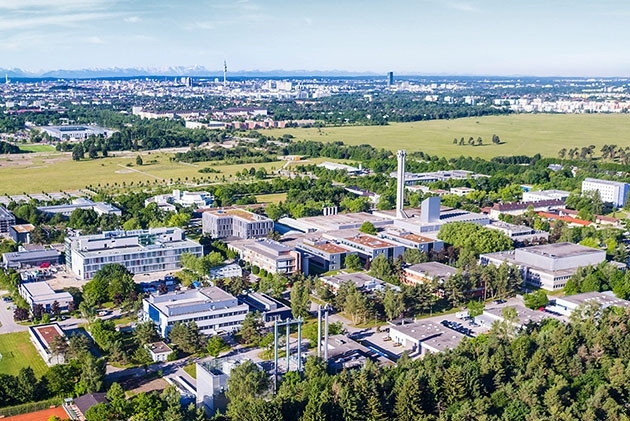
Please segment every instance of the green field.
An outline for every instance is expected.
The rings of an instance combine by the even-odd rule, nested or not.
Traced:
[[[0,373],[17,375],[21,368],[30,366],[38,378],[45,374],[48,368],[30,340],[28,332],[19,332],[0,335],[0,354],[2,354],[0,361]]]
[[[270,194],[256,195],[257,202],[260,203],[277,203],[286,201],[287,194],[285,193],[276,193],[274,194]]]
[[[56,151],[55,147],[50,145],[32,144],[28,144],[26,145],[22,144],[18,144],[19,148],[23,151],[30,152],[54,152]]]
[[[299,140],[304,139],[328,142],[339,141],[352,145],[365,144],[392,150],[422,151],[429,154],[448,157],[475,156],[486,158],[503,155],[533,155],[537,153],[550,157],[556,157],[559,149],[595,145],[597,153],[604,144],[630,145],[630,115],[620,114],[519,114],[515,115],[428,121],[408,123],[393,123],[387,126],[358,126],[329,128],[287,129],[278,129],[268,132],[275,137],[288,133]],[[462,145],[453,145],[453,139],[464,137],[466,142],[471,135],[475,140],[482,136],[484,145],[480,146]],[[503,142],[499,145],[491,144],[492,134],[497,134]]]

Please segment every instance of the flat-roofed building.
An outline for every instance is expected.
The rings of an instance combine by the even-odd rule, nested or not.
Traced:
[[[610,202],[617,208],[624,206],[630,192],[630,184],[622,182],[618,182],[607,180],[590,178],[586,178],[582,183],[582,193],[589,191],[598,191],[601,199],[604,202]]]
[[[35,229],[34,225],[30,224],[22,224],[20,225],[11,225],[9,229],[9,236],[17,243],[29,244],[31,241],[31,234]]]
[[[292,248],[273,240],[260,238],[262,239],[251,240],[229,243],[228,247],[236,251],[240,254],[242,260],[267,271],[269,273],[290,274],[300,272],[301,268],[301,263],[300,254]]]
[[[145,347],[149,353],[151,357],[154,362],[163,362],[167,361],[169,355],[173,353],[173,349],[172,349],[162,341],[158,341],[150,344],[145,344]]]
[[[57,302],[61,311],[67,311],[68,309],[69,303],[73,302],[73,298],[71,294],[65,291],[59,292],[54,291],[47,282],[30,282],[26,283],[22,283],[17,287],[20,294],[30,306],[31,310],[37,305],[42,305],[46,312],[50,312],[52,308],[53,303]]]
[[[152,203],[156,203],[160,208],[169,209],[175,209],[175,206],[171,207],[174,203],[186,207],[200,208],[213,206],[214,198],[210,193],[204,191],[194,192],[183,191],[177,190],[173,190],[172,194],[165,194],[151,197],[145,200],[145,207]]]
[[[456,273],[458,269],[438,262],[426,262],[424,263],[414,264],[403,269],[402,282],[409,285],[413,285],[423,283],[430,283],[435,279],[445,281]]]
[[[196,363],[196,402],[198,407],[203,407],[205,411],[208,415],[212,416],[218,411],[224,413],[227,408],[228,401],[224,393],[228,388],[228,382],[232,369],[238,366],[246,360],[237,360],[230,358],[217,358],[210,360]]]
[[[564,201],[557,199],[549,199],[533,202],[521,202],[494,204],[490,211],[490,217],[497,220],[501,214],[520,215],[524,214],[530,208],[537,212],[546,212],[552,210],[564,208]]]
[[[363,171],[362,168],[353,167],[345,164],[330,162],[327,161],[317,165],[317,166],[329,170],[337,171],[338,170],[345,171],[351,175],[355,175],[359,174]]]
[[[208,234],[213,238],[238,238],[243,239],[264,238],[273,230],[274,224],[273,220],[265,216],[261,215],[241,209],[233,209],[215,209],[205,211],[202,216],[202,228],[204,233]]]
[[[249,306],[250,311],[258,311],[262,317],[264,323],[269,323],[277,320],[279,321],[292,318],[292,314],[291,309],[279,301],[263,293],[251,292],[238,296],[239,302],[246,304]]]
[[[200,244],[185,238],[184,231],[179,228],[153,228],[146,230],[124,231],[110,231],[95,235],[72,237],[66,237],[65,246],[66,263],[69,269],[80,279],[91,279],[97,271],[107,264],[120,264],[126,267],[131,273],[148,273],[162,271],[172,271],[180,268],[180,258],[182,254],[189,253],[201,258],[203,254],[203,248]]]
[[[2,206],[0,206],[0,233],[5,233],[9,232],[10,226],[15,225],[16,221],[15,217],[9,210]]]
[[[559,313],[566,316],[570,316],[578,307],[592,303],[596,304],[601,308],[613,307],[630,308],[630,301],[622,299],[616,297],[612,291],[607,291],[603,292],[589,292],[572,295],[571,296],[559,297],[551,300],[550,304],[547,308],[551,311]]]
[[[60,214],[64,216],[69,217],[75,210],[79,209],[94,210],[99,215],[110,214],[120,216],[122,215],[122,211],[118,208],[106,202],[95,202],[89,199],[81,198],[76,198],[72,203],[68,204],[45,206],[41,206],[36,209],[47,215],[55,215]]]
[[[511,307],[516,311],[516,316],[515,327],[520,328],[525,326],[530,323],[534,323],[536,324],[540,323],[545,319],[551,317],[550,313],[546,313],[542,311],[529,309],[529,308],[516,304],[518,305],[511,305],[507,307],[491,307],[484,309],[483,314],[485,316],[492,320],[501,322],[505,321],[503,314],[503,309]]]
[[[4,268],[14,268],[16,269],[30,267],[38,267],[42,265],[55,265],[61,263],[61,254],[58,250],[52,249],[35,249],[31,250],[26,250],[22,251],[5,253],[2,255]]]
[[[396,286],[390,285],[379,279],[362,272],[357,272],[355,273],[345,273],[334,275],[320,277],[320,279],[334,294],[338,291],[342,284],[347,283],[352,283],[359,290],[366,293],[371,293],[377,291],[384,291],[387,285],[394,289],[399,289]]]
[[[397,326],[390,326],[389,335],[394,343],[398,343],[413,352],[420,352],[421,354],[436,353],[456,348],[459,344],[466,336],[459,332],[448,328],[440,324],[427,321],[420,321],[409,324]]]
[[[219,266],[210,269],[209,276],[211,280],[218,279],[240,277],[243,275],[243,271],[240,265],[235,263]]]
[[[104,128],[94,125],[81,125],[67,126],[42,126],[38,127],[39,130],[58,140],[82,140],[87,138],[92,135],[101,135],[109,138],[115,131],[110,129]]]
[[[203,334],[217,334],[225,332],[232,332],[239,329],[249,310],[247,304],[239,304],[237,298],[217,287],[208,287],[199,289],[193,289],[168,293],[162,295],[153,294],[143,300],[143,309],[142,318],[146,321],[151,320],[157,327],[158,331],[163,337],[167,337],[173,325],[177,322],[185,323],[194,321]]]
[[[319,236],[311,235],[297,242],[295,246],[296,250],[301,254],[302,260],[302,266],[306,275],[317,273],[324,273],[330,271],[342,269],[345,265],[345,258],[351,254],[356,254],[356,252],[340,245],[335,242]]]
[[[404,253],[405,246],[399,243],[381,238],[377,236],[362,233],[356,230],[339,231],[323,233],[323,237],[336,241],[341,246],[357,253],[363,261],[370,261],[382,253],[387,259],[395,259]]]
[[[564,202],[570,196],[570,192],[562,190],[545,190],[533,191],[524,191],[522,199],[523,202],[535,202],[547,200],[560,200]]]
[[[578,267],[584,267],[590,265],[596,265],[606,260],[606,251],[565,242],[564,243],[548,244],[521,248],[514,250],[483,254],[479,256],[481,264],[494,264],[498,266],[504,262],[520,268],[525,282],[549,291],[553,291],[563,288],[568,280],[574,275]]]
[[[434,252],[438,252],[442,250],[444,246],[444,242],[436,238],[432,238],[414,233],[400,228],[387,228],[378,234],[379,237],[395,241],[402,244],[407,248],[414,248],[428,254],[432,251]]]
[[[304,232],[312,232],[319,231],[323,232],[353,229],[359,229],[364,222],[370,222],[377,228],[381,228],[393,224],[392,218],[364,212],[339,214],[320,216],[306,217],[295,220],[291,218],[282,218],[279,222]]]
[[[52,346],[55,340],[55,338],[59,336],[65,340],[67,338],[65,333],[57,323],[47,324],[48,325],[30,326],[28,327],[31,340],[38,352],[42,357],[44,361],[49,367],[58,364],[65,364],[65,359],[64,354],[55,351]]]
[[[544,241],[548,240],[549,233],[545,231],[540,231],[524,225],[520,225],[512,224],[500,221],[494,221],[484,227],[502,232],[511,238],[515,242],[520,243]]]

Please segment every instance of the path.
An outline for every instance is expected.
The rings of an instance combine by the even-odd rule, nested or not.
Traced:
[[[0,334],[11,333],[25,331],[29,328],[25,327],[16,323],[13,318],[13,310],[14,304],[11,302],[8,303],[0,300]],[[8,293],[8,291],[0,291],[0,296]]]
[[[118,164],[118,166],[127,170],[139,173],[162,181],[166,181],[166,179],[147,173],[131,167],[127,167],[126,165]]]

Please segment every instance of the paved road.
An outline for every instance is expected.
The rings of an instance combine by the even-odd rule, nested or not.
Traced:
[[[5,303],[4,301],[0,301],[0,334],[9,333],[19,332],[28,330],[26,326],[22,326],[16,323],[13,318],[13,303]],[[8,294],[8,291],[0,291],[0,295]]]

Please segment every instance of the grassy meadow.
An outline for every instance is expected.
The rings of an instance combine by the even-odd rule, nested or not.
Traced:
[[[438,120],[408,123],[393,123],[387,126],[358,126],[302,129],[298,128],[278,129],[268,132],[276,137],[288,133],[293,135],[298,140],[306,139],[326,142],[339,141],[352,145],[365,144],[392,150],[422,151],[428,154],[449,157],[476,156],[488,159],[495,156],[508,155],[532,155],[539,153],[544,156],[556,157],[559,149],[595,145],[597,152],[605,144],[630,145],[630,115],[620,114],[517,114],[506,116],[494,116],[448,120]],[[483,146],[459,145],[453,144],[453,139],[464,137],[466,142],[471,135],[475,140],[482,136]],[[497,145],[491,144],[492,134],[497,134],[503,143]]]
[[[21,368],[31,366],[37,378],[45,374],[48,368],[30,340],[28,332],[19,332],[0,335],[0,354],[2,354],[0,361],[0,373],[17,375]]]

